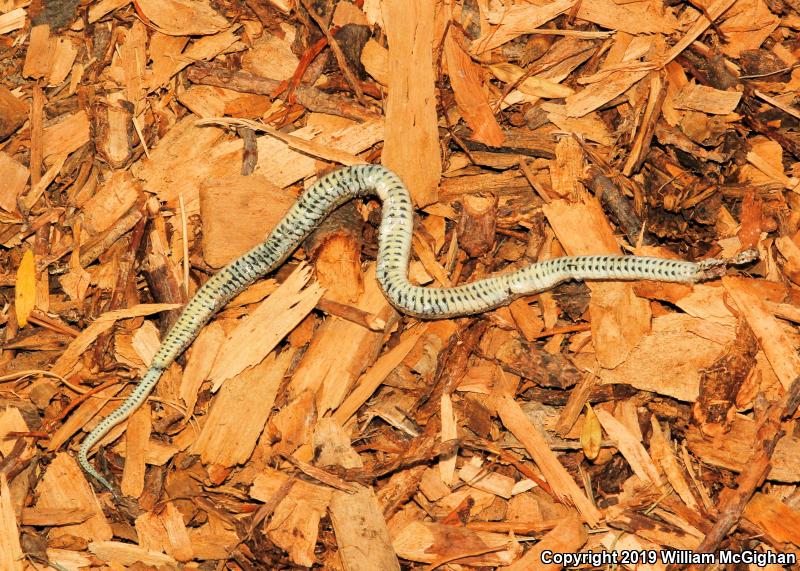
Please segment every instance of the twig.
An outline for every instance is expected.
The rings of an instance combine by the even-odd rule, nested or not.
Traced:
[[[301,3],[306,10],[325,35],[332,51],[342,72],[356,95],[357,100],[363,104],[364,102],[364,94],[359,82],[350,68],[340,46],[330,30],[320,15],[318,14],[307,0],[301,0]]]

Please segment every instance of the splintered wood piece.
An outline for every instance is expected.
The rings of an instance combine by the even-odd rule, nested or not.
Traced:
[[[497,198],[493,196],[476,196],[468,195],[463,198],[463,210],[458,222],[457,230],[459,246],[471,257],[479,257],[489,252],[494,247],[497,218]]]
[[[726,55],[733,58],[739,58],[743,51],[758,48],[781,23],[780,18],[771,12],[767,2],[760,0],[749,0],[742,2],[729,2],[722,4],[726,7],[735,4],[729,11],[722,10],[717,13],[725,15],[725,19],[719,27],[720,33],[724,34],[726,40],[725,45],[721,47],[721,51]],[[717,14],[712,12],[712,8],[722,2],[719,0],[707,9],[712,18],[716,18]]]
[[[316,561],[314,550],[318,538],[320,520],[330,505],[333,489],[292,478],[281,472],[267,467],[254,480],[249,492],[252,498],[265,502],[273,502],[276,497],[280,500],[274,510],[271,518],[264,526],[264,531],[272,542],[286,551],[290,559],[296,564],[311,567]]]
[[[382,157],[383,164],[397,173],[407,185],[416,204],[422,206],[436,202],[437,188],[442,169],[439,148],[438,126],[436,112],[435,82],[432,48],[434,37],[434,5],[426,0],[388,0],[381,5],[389,46],[389,90],[385,105],[385,119],[386,137]]]
[[[168,84],[171,78],[186,65],[182,58],[181,53],[189,41],[189,37],[179,36],[171,36],[155,31],[150,38],[149,55],[152,60],[151,75],[147,84],[147,91],[150,92]]]
[[[747,467],[747,460],[752,453],[752,444],[755,438],[757,429],[755,422],[743,417],[737,417],[728,433],[714,438],[705,438],[698,429],[693,427],[686,434],[686,439],[689,450],[706,464],[740,472]],[[770,480],[795,484],[800,482],[800,438],[786,436],[779,441],[771,458],[772,468],[768,476]]]
[[[667,287],[675,286],[668,290],[662,289],[667,295],[664,300],[674,304],[691,316],[729,327],[733,327],[737,325],[735,316],[726,301],[725,290],[720,284],[695,284],[690,287],[680,284],[663,284]],[[642,255],[650,255],[647,253],[642,251]]]
[[[182,304],[186,302],[189,283],[182,284],[182,277],[178,266],[179,260],[174,256],[170,256],[166,225],[164,217],[155,217],[152,229],[149,233],[147,243],[149,247],[147,252],[146,261],[142,269],[149,288],[153,297],[163,302],[170,302]],[[177,320],[180,311],[173,311],[160,316],[161,326],[167,331]]]
[[[775,496],[763,493],[756,493],[747,504],[744,511],[744,515],[747,519],[756,524],[762,529],[766,531],[769,536],[780,542],[785,542],[800,545],[800,512],[792,508]]]
[[[71,38],[67,36],[62,36],[54,39],[53,46],[52,64],[49,73],[49,86],[60,86],[66,79],[73,67],[78,51]]]
[[[46,551],[48,561],[52,566],[56,565],[60,565],[65,569],[88,567],[92,566],[93,560],[89,553],[85,554],[71,550],[54,548],[48,548]]]
[[[207,2],[203,0],[197,0],[191,3],[180,0],[137,0],[137,6],[146,18],[163,33],[176,36],[209,35],[222,31],[229,26],[228,21],[221,15]]]
[[[329,512],[337,542],[339,555],[344,568],[355,571],[377,569],[400,570],[400,565],[393,549],[388,530],[382,511],[372,488],[355,484],[355,492],[336,490],[332,492]],[[319,423],[314,436],[314,448],[318,453],[317,463],[322,466],[340,466],[344,468],[362,468],[361,458],[350,446],[350,440],[339,425],[330,419],[325,419]],[[369,553],[369,557],[364,557],[364,553]]]
[[[495,406],[503,424],[523,445],[534,460],[558,499],[576,507],[583,519],[592,527],[596,527],[602,518],[599,511],[579,487],[552,451],[540,430],[528,418],[518,403],[514,400],[510,394],[498,394],[495,398]]]
[[[131,0],[100,0],[94,3],[89,7],[88,14],[88,22],[93,23],[99,20],[106,15],[129,4]]]
[[[0,452],[5,458],[12,454],[16,445],[18,437],[12,436],[10,432],[27,432],[29,428],[24,419],[19,409],[15,406],[9,406],[0,413]]]
[[[95,124],[96,146],[98,151],[113,168],[122,168],[127,164],[132,154],[130,135],[133,128],[133,116],[122,102],[125,101],[121,93],[108,94],[106,104],[95,114]]]
[[[296,200],[292,194],[273,185],[266,177],[259,175],[244,176],[240,175],[234,175],[223,178],[205,181],[200,188],[200,210],[203,232],[203,257],[211,267],[219,268],[263,241]]]
[[[23,508],[20,520],[23,525],[40,526],[57,526],[81,523],[87,520],[94,515],[94,512],[87,510],[76,510],[72,508],[46,508],[35,507],[31,508]]]
[[[505,567],[513,562],[521,552],[521,545],[504,534],[476,531],[461,527],[445,525],[438,523],[415,521],[403,528],[393,539],[393,545],[396,552],[402,558],[417,562],[442,564],[451,562],[466,565],[486,567],[501,566]]]
[[[501,15],[490,14],[488,23],[498,24],[494,27],[487,27],[473,44],[471,50],[474,55],[478,55],[510,41],[519,36],[535,32],[537,28],[572,8],[576,2],[572,0],[558,0],[545,5],[523,4],[516,4],[502,11]]]
[[[208,523],[197,528],[193,527],[188,529],[189,535],[195,559],[208,560],[214,559],[223,560],[230,555],[230,546],[236,544],[239,540],[237,533],[231,527],[228,521],[224,521],[220,516],[208,513]]]
[[[677,109],[686,109],[704,112],[704,113],[725,115],[733,112],[738,105],[741,99],[742,93],[737,91],[726,91],[715,89],[711,87],[689,83],[684,86],[676,95],[673,100],[673,106]]]
[[[192,447],[192,453],[199,453],[204,463],[212,463],[227,467],[244,463],[250,456],[270,414],[278,389],[291,362],[295,352],[289,348],[277,356],[269,356],[260,363],[228,380],[214,399],[209,413],[198,437]],[[231,418],[237,418],[238,422],[231,422]]]
[[[746,155],[747,160],[756,170],[744,168],[740,174],[740,180],[748,180],[756,184],[778,183],[790,190],[794,190],[798,185],[798,179],[784,175],[782,159],[783,150],[780,145],[772,141],[755,140],[751,150]]]
[[[79,408],[69,416],[63,424],[50,436],[47,447],[51,451],[56,450],[77,432],[83,428],[102,411],[110,412],[104,409],[111,401],[118,392],[122,391],[122,386],[110,386],[94,394],[93,397],[83,402]],[[104,444],[119,436],[119,432],[112,431],[102,443]]]
[[[304,247],[309,257],[315,260],[315,274],[320,284],[326,290],[325,301],[349,307],[363,293],[362,266],[360,258],[362,247],[362,218],[354,204],[350,203],[338,209],[322,222],[305,243]]]
[[[38,500],[36,504],[36,508],[69,508],[82,511],[90,511],[93,515],[84,522],[64,526],[51,530],[53,537],[75,536],[94,541],[111,539],[113,534],[111,526],[104,516],[97,498],[87,482],[85,475],[74,459],[67,453],[58,453],[50,464],[37,488]]]
[[[604,80],[593,83],[572,95],[568,96],[565,101],[566,105],[565,109],[568,116],[573,117],[581,117],[596,110],[627,90],[636,83],[648,75],[649,70],[635,71],[622,70],[610,72]]]
[[[601,368],[597,373],[602,383],[628,384],[641,390],[650,391],[670,396],[679,400],[693,402],[698,398],[700,383],[700,371],[709,366],[719,357],[725,346],[733,340],[736,330],[732,327],[722,326],[711,328],[702,320],[683,314],[667,314],[653,319],[652,331],[644,336],[625,361],[614,369]],[[593,359],[587,354],[578,354],[575,360],[579,367],[591,366]],[[670,347],[670,351],[665,351],[664,347]]]
[[[96,234],[106,231],[122,218],[137,202],[142,194],[141,185],[126,171],[114,171],[93,196],[83,205],[84,213],[84,228],[91,233]]]
[[[144,549],[155,552],[163,552],[181,562],[190,561],[194,556],[191,541],[182,515],[174,503],[170,502],[157,512],[147,512],[136,518],[135,524],[139,545]]]
[[[418,257],[421,264],[425,271],[437,281],[437,285],[444,287],[450,287],[453,285],[449,278],[445,269],[438,261],[429,243],[420,237],[419,233],[415,233],[413,237],[412,246],[413,253]]]
[[[317,397],[317,414],[323,415],[339,406],[365,368],[375,361],[382,345],[383,334],[370,330],[352,322],[337,318],[333,318],[325,321],[316,332],[311,343],[294,373],[287,389],[290,401],[309,390]],[[393,311],[379,287],[375,278],[375,267],[373,263],[367,270],[364,282],[364,291],[355,305],[360,309],[370,314],[384,315]],[[335,360],[330,357],[336,355]]]
[[[657,469],[638,436],[629,431],[627,427],[607,411],[600,408],[595,408],[595,413],[604,430],[611,440],[619,450],[623,457],[627,460],[633,471],[639,478],[652,484],[660,489],[663,485]]]
[[[557,143],[555,149],[555,158],[551,163],[550,171],[552,188],[553,192],[562,198],[570,197],[572,199],[579,196],[585,189],[581,181],[585,167],[584,155],[580,145],[573,137],[563,137]]]
[[[401,340],[395,347],[381,356],[370,369],[365,372],[356,382],[353,390],[347,397],[333,412],[332,418],[343,426],[369,398],[386,378],[408,355],[427,331],[427,324],[421,324],[410,330],[405,331]]]
[[[44,158],[43,153],[44,123],[45,115],[44,111],[45,101],[44,91],[38,82],[33,86],[30,110],[30,155],[29,166],[31,173],[31,183],[32,189],[28,196],[34,195],[33,188],[41,182],[41,174],[43,167]],[[23,210],[29,210],[35,202],[35,198],[33,201],[21,206]]]
[[[648,302],[636,296],[631,283],[595,283],[588,284],[592,292],[590,307],[593,345],[599,362],[603,367],[612,368],[624,362],[649,330],[651,313]],[[559,241],[569,255],[586,255],[606,253],[616,254],[620,252],[609,223],[598,202],[592,197],[572,204],[564,200],[553,201],[542,206],[543,210]]]
[[[50,28],[48,24],[41,24],[32,27],[30,40],[22,72],[25,77],[40,79],[48,76],[53,64],[53,51],[52,49],[54,42],[50,35]]]
[[[4,139],[13,133],[24,123],[28,116],[28,104],[27,104],[15,96],[4,86],[0,85],[0,140]]]
[[[47,172],[31,185],[29,192],[21,197],[18,202],[18,206],[27,214],[36,204],[43,195],[47,188],[61,172],[67,157],[66,154],[52,157],[52,165],[48,168]]]
[[[322,156],[333,154],[338,155],[337,150],[352,154],[362,152],[384,139],[384,123],[376,118],[359,123],[331,116],[317,115],[309,118],[307,126],[291,133],[292,137],[308,140],[310,144],[301,151],[292,149],[292,145],[271,135],[258,138],[258,161],[255,173],[262,175],[279,187],[285,187],[300,180],[317,174],[316,167],[317,163],[313,157],[317,148],[323,148]]]
[[[194,118],[188,116],[172,127],[162,139],[150,150],[149,157],[135,162],[131,168],[131,174],[142,180],[145,188],[154,193],[163,201],[175,207],[178,203],[178,197],[183,194],[188,214],[196,213],[198,208],[198,189],[205,180],[237,174],[240,169],[240,158],[241,146],[237,149],[231,149],[229,145],[220,144],[225,134],[223,130],[207,126],[197,127]]]
[[[242,58],[242,69],[264,78],[270,78],[280,80],[289,80],[295,72],[300,60],[292,50],[292,44],[296,38],[296,33],[294,28],[285,24],[280,27],[287,33],[283,38],[270,34],[265,34],[253,43],[250,50],[246,51]]]
[[[177,454],[182,449],[176,444],[169,444],[162,441],[151,438],[144,449],[144,461],[146,465],[163,466]],[[114,451],[126,458],[126,442],[124,438],[114,446]],[[109,434],[111,437],[118,436],[122,431],[116,432],[117,428]],[[102,444],[104,446],[109,439],[103,439]],[[127,425],[122,426],[127,428]]]
[[[178,569],[178,562],[168,555],[158,552],[148,550],[134,544],[115,541],[99,541],[95,540],[88,544],[88,550],[99,559],[111,565],[127,568],[138,563],[143,565],[156,567],[163,566],[172,569]]]
[[[180,305],[172,303],[144,303],[125,309],[120,309],[106,312],[99,317],[88,327],[82,331],[72,341],[53,367],[52,372],[61,376],[67,376],[77,364],[83,354],[90,345],[96,341],[98,337],[113,327],[115,323],[121,319],[129,319],[133,317],[141,317],[180,307]]]
[[[716,0],[700,13],[699,11],[695,21],[682,37],[669,51],[664,59],[663,64],[665,65],[673,60],[679,55],[712,25],[714,21],[727,11],[737,0]]]
[[[800,246],[793,240],[786,236],[781,236],[774,242],[777,248],[786,261],[784,268],[788,278],[796,284],[800,284]]]
[[[189,350],[186,366],[184,369],[179,392],[181,399],[186,405],[185,418],[189,418],[193,413],[200,388],[210,372],[219,350],[225,338],[225,332],[218,321],[213,321],[202,330]]]
[[[10,571],[21,571],[25,569],[24,562],[25,558],[21,547],[19,531],[15,512],[5,472],[0,474],[0,568]]]
[[[751,286],[749,281],[743,278],[723,277],[723,284],[726,290],[734,299],[739,310],[749,324],[775,373],[784,388],[788,389],[791,384],[797,377],[800,370],[800,358],[797,354],[795,345],[783,330],[781,325],[769,310],[761,296]]]
[[[571,512],[565,517],[561,521],[529,550],[512,564],[505,568],[508,571],[525,571],[529,570],[544,571],[558,571],[564,566],[553,563],[548,564],[543,562],[542,557],[543,553],[546,549],[552,553],[576,553],[588,541],[588,535],[578,514]]]
[[[442,443],[454,442],[458,437],[458,430],[457,419],[453,408],[453,404],[451,396],[443,391],[440,397],[440,416],[441,420],[440,437]],[[442,482],[449,486],[453,484],[455,477],[455,471],[457,459],[457,445],[439,455],[439,471]]]
[[[447,525],[456,524],[460,518],[469,519],[487,512],[498,498],[494,495],[474,488],[462,487],[444,497],[432,505],[423,504],[431,517]],[[422,503],[422,497],[416,498]],[[489,513],[486,517],[492,517]],[[395,527],[395,536],[397,535]]]
[[[662,73],[650,72],[649,77],[649,94],[644,108],[642,120],[636,131],[633,145],[622,171],[625,176],[629,176],[635,171],[639,171],[650,149],[651,140],[660,116],[662,106],[666,92]]]
[[[650,421],[652,432],[650,440],[650,455],[663,471],[669,483],[684,503],[693,510],[700,511],[700,507],[696,500],[681,468],[672,450],[672,443],[661,427],[656,417],[652,414]]]
[[[120,486],[123,494],[132,497],[140,497],[144,489],[146,450],[149,441],[152,428],[151,412],[148,406],[143,406],[134,413],[128,420],[125,434],[126,446],[126,461]]]
[[[436,502],[446,496],[450,493],[450,488],[442,480],[438,469],[431,468],[427,468],[421,475],[418,488],[421,493],[431,502]]]
[[[513,478],[497,473],[493,472],[482,466],[482,462],[479,457],[475,456],[469,462],[465,463],[458,472],[458,477],[469,485],[476,488],[506,499],[511,498],[516,483]]]
[[[692,550],[696,551],[704,535],[698,530],[685,530],[681,527],[672,525],[671,520],[677,520],[674,516],[666,516],[668,524],[658,520],[633,511],[629,511],[607,519],[609,525],[618,528],[635,530],[637,536],[650,541],[657,545],[661,545],[671,549]]]
[[[14,284],[15,289],[14,294],[15,313],[17,321],[20,327],[25,327],[36,305],[36,264],[33,250],[28,249],[24,253],[17,269]]]
[[[121,68],[125,90],[125,100],[133,105],[133,117],[139,116],[145,103],[144,98],[146,91],[144,80],[146,63],[148,59],[146,53],[147,29],[141,20],[135,20],[130,29],[126,31],[123,42],[117,46],[117,50],[113,65]]]
[[[141,304],[130,308],[110,311],[103,314],[77,336],[72,341],[53,366],[50,371],[60,376],[67,376],[77,364],[83,354],[92,343],[102,334],[110,330],[118,320],[144,316],[181,307],[177,304]]]
[[[525,298],[521,298],[511,303],[508,308],[512,316],[517,328],[523,335],[527,341],[534,341],[543,330],[544,326],[541,313],[538,309],[531,306],[529,300]]]
[[[581,378],[581,374],[569,361],[559,354],[552,354],[540,348],[536,344],[527,342],[512,333],[503,332],[495,330],[485,335],[481,342],[481,347],[486,355],[492,355],[504,370],[533,381],[539,386],[551,388],[566,389],[575,385]]]
[[[265,431],[262,444],[266,454],[271,456],[278,455],[286,456],[292,454],[294,458],[308,462],[313,459],[313,451],[309,443],[314,424],[317,420],[315,396],[311,390],[305,390],[280,408],[270,419],[269,433]],[[274,441],[273,432],[280,435],[280,440]]]
[[[42,141],[43,147],[43,156],[46,161],[56,155],[65,156],[80,148],[90,140],[90,124],[88,116],[84,110],[64,117],[60,121],[45,128]]]
[[[229,115],[236,117],[257,117],[262,115],[270,109],[271,103],[267,97],[253,94],[245,94],[219,87],[196,85],[183,92],[179,97],[180,102],[201,118],[211,118]]]
[[[604,28],[626,32],[630,34],[646,34],[651,33],[668,34],[674,31],[678,24],[670,12],[661,10],[647,3],[631,2],[617,2],[613,0],[594,0],[590,2],[581,2],[576,13],[576,18],[597,24]]]
[[[212,391],[217,391],[224,381],[261,362],[290,331],[307,316],[325,292],[316,283],[306,286],[311,276],[309,267],[301,264],[280,286],[228,335],[218,352],[218,357],[208,377],[212,384]]]
[[[388,85],[389,79],[389,54],[387,49],[380,45],[376,40],[371,38],[365,45],[361,54],[361,62],[368,74],[372,76],[375,80],[383,86]]]
[[[504,135],[496,119],[488,101],[481,68],[474,62],[464,49],[465,40],[464,35],[457,26],[450,26],[444,41],[444,52],[447,63],[448,73],[458,109],[473,132],[472,139],[489,146],[500,146],[504,140]]]
[[[25,8],[20,7],[0,15],[0,34],[6,34],[12,31],[20,29],[24,27],[27,19],[26,10]]]

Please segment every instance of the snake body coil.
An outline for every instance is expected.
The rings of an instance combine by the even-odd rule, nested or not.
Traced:
[[[518,297],[547,290],[564,281],[572,279],[626,280],[639,279],[674,282],[694,282],[720,274],[715,269],[730,261],[712,259],[698,263],[647,257],[606,255],[563,257],[530,265],[513,272],[449,288],[431,288],[415,286],[409,282],[407,273],[413,229],[412,203],[408,191],[398,176],[384,167],[375,165],[357,165],[338,170],[321,178],[302,195],[264,241],[222,269],[199,288],[163,341],[149,369],[126,400],[90,432],[79,448],[78,461],[85,471],[113,492],[111,484],[98,473],[88,461],[89,450],[116,425],[124,420],[143,404],[165,369],[188,347],[211,317],[232,298],[252,283],[280,265],[327,215],[340,205],[355,197],[377,194],[383,204],[376,278],[390,302],[401,312],[425,319],[433,319],[480,313],[510,302]],[[745,256],[733,262],[739,263],[752,258]]]

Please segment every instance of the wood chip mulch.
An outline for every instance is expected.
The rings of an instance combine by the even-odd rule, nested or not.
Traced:
[[[800,355],[800,0],[134,0],[0,0],[0,570],[509,569],[756,569],[789,569],[800,553]],[[230,302],[165,374],[147,404],[105,438],[91,460],[120,491],[120,500],[88,479],[73,456],[82,438],[130,392],[190,295],[220,267],[261,240],[311,181],[340,165],[379,162],[396,171],[410,187],[417,213],[410,275],[420,285],[449,286],[563,255],[626,253],[696,260],[758,249],[759,261],[702,284],[570,282],[485,314],[456,320],[423,321],[397,314],[374,280],[379,201],[356,201],[337,210],[284,266]]]

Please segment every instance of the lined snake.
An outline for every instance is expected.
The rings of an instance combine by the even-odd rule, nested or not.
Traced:
[[[481,313],[508,303],[519,297],[545,291],[567,280],[648,280],[691,283],[721,275],[726,264],[744,263],[755,258],[751,250],[730,259],[709,259],[698,263],[650,257],[603,255],[562,257],[532,264],[512,272],[448,288],[419,287],[409,282],[408,269],[413,227],[412,203],[408,190],[396,174],[384,167],[375,165],[358,165],[340,169],[321,178],[302,195],[264,241],[227,265],[198,289],[164,339],[149,368],[129,396],[91,431],[79,447],[78,460],[84,470],[114,493],[111,483],[101,476],[88,461],[89,452],[113,427],[127,418],[143,404],[164,371],[192,342],[212,316],[230,300],[252,283],[279,266],[329,213],[349,199],[376,194],[382,202],[382,219],[379,231],[379,250],[376,275],[379,283],[388,300],[401,312],[424,319],[436,319]]]

